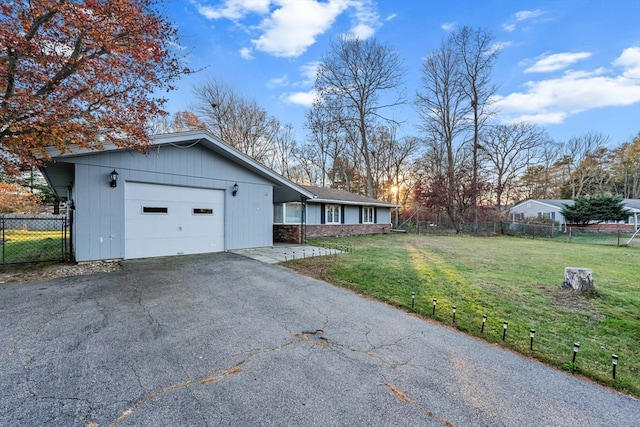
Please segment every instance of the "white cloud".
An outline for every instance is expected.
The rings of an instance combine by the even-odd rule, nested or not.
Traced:
[[[204,6],[197,2],[193,2],[199,13],[208,19],[222,19],[237,20],[242,18],[251,13],[263,14],[268,13],[271,0],[226,0],[220,7]]]
[[[289,83],[288,76],[285,74],[280,77],[270,79],[267,83],[266,86],[271,89],[275,89],[274,88],[287,86]]]
[[[579,52],[577,53],[561,53],[549,55],[542,58],[524,71],[525,73],[540,72],[548,72],[563,69],[576,62],[590,57],[592,53],[586,52]]]
[[[318,3],[312,0],[299,0],[291,2],[281,1],[280,7],[274,11],[271,15],[263,20],[260,26],[264,31],[260,37],[251,41],[257,50],[281,57],[293,57],[298,56],[305,52],[308,47],[315,43],[316,37],[329,29],[338,15],[347,8],[348,2],[344,0],[336,0],[325,3]]]
[[[546,12],[537,8],[536,10],[527,10],[516,12],[513,16],[510,22],[506,23],[502,25],[502,29],[507,32],[511,32],[515,31],[516,27],[516,23],[532,19],[540,16],[545,14]]]
[[[397,16],[397,14],[393,13],[389,15],[383,20],[388,21],[390,21],[396,18]]]
[[[317,96],[315,90],[311,90],[307,92],[294,92],[283,94],[281,98],[284,102],[300,105],[307,107],[312,107],[313,103]]]
[[[640,79],[640,47],[634,47],[625,49],[621,55],[613,62],[613,65],[621,67],[625,69],[624,76],[633,79]]]
[[[217,7],[202,5],[192,0],[199,13],[208,19],[229,19],[240,25],[239,21],[251,14],[260,15],[261,23],[247,27],[251,31],[258,31],[257,37],[250,39],[254,49],[245,48],[241,51],[242,57],[251,58],[253,49],[279,57],[294,57],[302,54],[316,42],[317,37],[323,34],[331,28],[338,16],[348,11],[352,12],[352,24],[348,35],[364,39],[371,37],[380,26],[380,20],[372,0],[227,0]]]
[[[445,22],[440,25],[441,29],[448,32],[455,28],[456,24],[455,22]]]
[[[252,49],[247,47],[243,48],[242,47],[239,51],[240,54],[243,59],[249,60],[253,59]]]
[[[313,85],[315,82],[316,75],[320,62],[314,61],[315,62],[310,62],[299,67],[301,75],[303,78],[302,85]]]
[[[534,18],[544,14],[544,11],[537,9],[535,10],[530,10],[520,11],[516,13],[515,12],[514,18],[515,16],[516,21],[522,21]]]
[[[562,123],[567,117],[589,110],[603,107],[626,106],[640,102],[640,48],[635,47],[626,49],[612,64],[618,68],[618,72],[601,68],[591,71],[567,71],[562,77],[558,78],[536,81],[530,81],[524,84],[525,91],[511,94],[496,98],[502,122],[516,122],[525,120],[542,125]]]

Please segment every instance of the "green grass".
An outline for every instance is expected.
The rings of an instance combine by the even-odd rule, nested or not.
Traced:
[[[342,255],[292,261],[287,265],[301,272],[353,290],[407,310],[411,310],[411,291],[416,293],[414,311],[468,333],[563,369],[580,374],[624,392],[640,396],[640,252],[639,248],[595,245],[506,237],[490,237],[390,235],[384,236],[317,240],[309,243],[333,247],[339,245],[351,247],[351,252]],[[593,269],[597,291],[594,295],[577,295],[561,289],[565,267],[583,267]],[[620,357],[615,380],[612,379],[611,356],[614,352]],[[574,341],[581,344],[575,365],[571,363]],[[536,329],[533,351],[530,351],[529,330]],[[480,332],[483,313],[489,316],[484,331]],[[452,323],[452,305],[457,306],[456,323]],[[504,321],[508,321],[506,339],[502,341]],[[437,299],[436,314],[432,316],[433,298]]]
[[[62,238],[62,231],[37,231],[7,230],[5,233],[4,253],[3,262],[8,264],[12,263],[27,262],[39,262],[63,259]]]

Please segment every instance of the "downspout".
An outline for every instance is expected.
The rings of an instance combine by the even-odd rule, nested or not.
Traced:
[[[305,196],[301,196],[301,221],[300,240],[299,244],[306,244],[306,202],[307,198]]]

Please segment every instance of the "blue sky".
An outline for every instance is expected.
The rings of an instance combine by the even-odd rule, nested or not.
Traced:
[[[552,137],[559,142],[593,131],[608,135],[613,146],[632,139],[640,130],[640,0],[560,0],[556,1],[476,0],[429,1],[420,0],[167,0],[165,14],[178,28],[182,52],[190,68],[203,70],[180,80],[177,91],[168,93],[170,112],[189,110],[193,102],[192,87],[214,78],[231,85],[240,93],[255,100],[283,123],[293,125],[300,143],[305,137],[304,116],[313,98],[313,74],[317,63],[327,51],[330,42],[342,34],[356,35],[362,38],[373,37],[397,50],[407,71],[404,88],[408,98],[412,101],[420,87],[423,58],[439,45],[448,32],[460,26],[481,27],[492,32],[501,51],[494,69],[494,83],[499,86],[496,103],[500,110],[495,120],[501,123],[525,120],[544,126]],[[405,119],[399,135],[418,135],[416,114],[410,105],[387,112],[391,116]]]

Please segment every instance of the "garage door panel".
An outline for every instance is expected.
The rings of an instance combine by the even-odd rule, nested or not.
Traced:
[[[134,258],[224,251],[224,191],[217,190],[138,183],[126,183],[125,225],[125,258]]]

